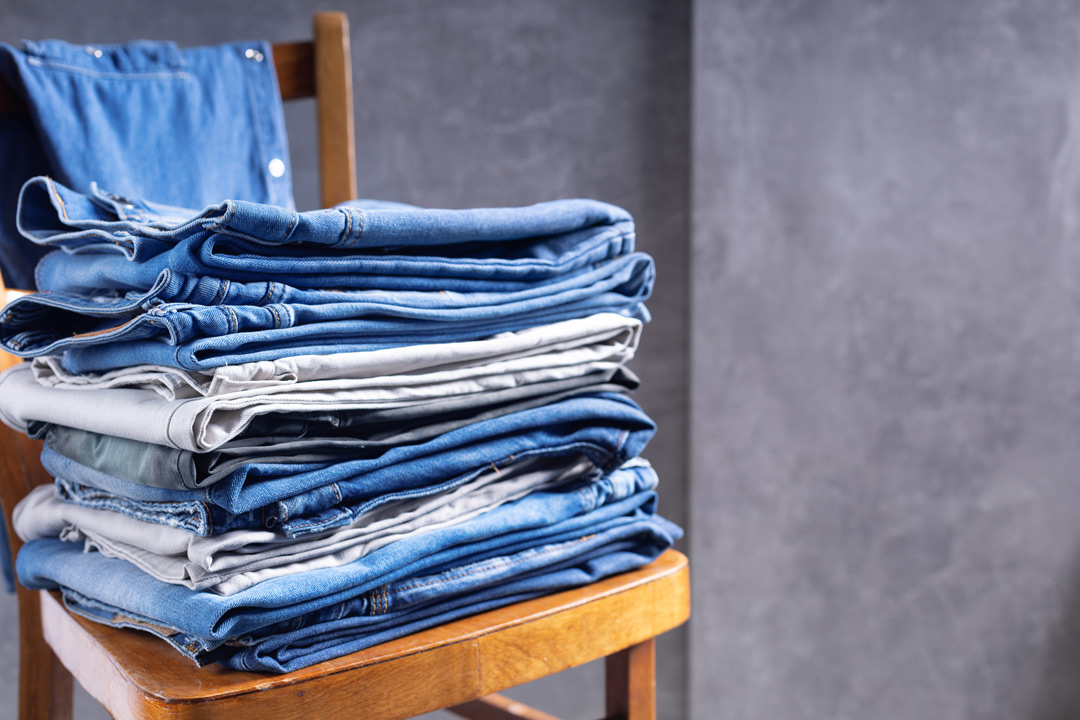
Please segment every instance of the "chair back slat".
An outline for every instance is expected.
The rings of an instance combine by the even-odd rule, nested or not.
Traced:
[[[318,118],[321,178],[321,199],[323,207],[331,207],[344,201],[356,198],[357,190],[349,29],[346,14],[338,12],[316,13],[314,20],[315,52],[315,81]]]
[[[282,99],[286,101],[314,97],[316,93],[315,76],[315,47],[313,42],[298,42],[294,43],[277,44],[273,45],[273,57]]]

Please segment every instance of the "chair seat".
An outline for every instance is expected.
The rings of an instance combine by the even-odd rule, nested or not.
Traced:
[[[689,617],[689,574],[686,556],[670,549],[648,566],[589,585],[476,615],[284,675],[269,675],[235,671],[216,665],[200,669],[159,639],[141,632],[104,626],[66,612],[56,593],[40,592],[44,637],[62,663],[114,717],[225,718],[234,720],[247,710],[255,692],[274,720],[306,717],[381,720],[404,718],[461,703],[623,650],[682,624]]]

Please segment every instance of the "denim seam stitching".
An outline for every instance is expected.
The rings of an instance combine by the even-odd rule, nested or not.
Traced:
[[[344,246],[347,247],[352,233],[353,220],[352,215],[346,208],[337,208],[339,212],[345,216],[346,222],[344,230],[340,235],[338,241],[330,245],[330,247],[336,248]]]
[[[274,291],[274,287],[275,283],[272,281],[268,281],[266,290],[263,295],[260,299],[257,304],[260,305],[264,305],[268,304],[272,295]]]
[[[228,334],[235,334],[239,333],[239,324],[237,316],[230,306],[223,306],[228,313],[229,329]]]
[[[416,583],[395,589],[395,593],[442,584],[469,576],[522,563],[521,561],[510,558],[506,558],[498,561],[487,563],[480,567],[455,575],[425,582]],[[595,533],[574,540],[558,544],[545,550],[529,554],[530,559],[553,553],[570,546],[584,542],[595,536]]]
[[[223,303],[227,294],[228,286],[229,281],[227,279],[222,281],[219,285],[218,291],[210,304],[213,305],[219,305]]]
[[[197,513],[187,510],[188,519],[178,519],[173,523],[167,522],[163,523],[157,518],[161,517],[160,511],[147,511],[123,502],[106,498],[77,496],[65,490],[62,494],[70,498],[70,502],[83,507],[104,509],[130,515],[144,521],[153,522],[164,526],[189,529],[193,532],[201,534],[200,530],[205,529],[205,520]],[[170,518],[175,517],[169,514]],[[205,504],[200,503],[205,508]]]
[[[66,209],[66,205],[55,186],[55,183],[48,177],[46,181],[51,192],[60,204],[63,217],[65,221],[71,222]]]
[[[293,229],[297,223],[300,215],[295,211],[291,211],[291,220],[284,233],[277,242],[279,244],[283,244],[287,238],[291,235]]]
[[[35,57],[27,57],[27,63],[48,70],[57,70],[85,75],[85,76],[116,80],[155,80],[192,79],[191,74],[184,70],[148,72],[109,72],[97,71],[54,60]]]

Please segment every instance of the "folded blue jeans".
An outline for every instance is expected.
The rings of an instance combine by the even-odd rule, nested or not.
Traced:
[[[634,224],[629,214],[621,208],[594,200],[567,199],[509,208],[429,209],[357,199],[330,209],[300,213],[274,205],[224,199],[200,212],[133,199],[122,202],[98,188],[88,194],[77,192],[45,177],[28,180],[19,199],[18,224],[23,235],[37,244],[67,250],[43,263],[37,272],[40,289],[92,292],[108,289],[149,289],[165,268],[184,275],[216,277],[236,281],[278,280],[294,287],[412,289],[425,288],[424,279],[439,279],[441,290],[464,292],[502,287],[493,281],[518,283],[548,280],[634,251]]]
[[[166,639],[194,658],[234,638],[257,637],[261,629],[291,621],[304,626],[324,618],[316,613],[363,596],[398,580],[431,576],[461,566],[509,556],[546,545],[582,540],[551,556],[554,561],[573,556],[575,547],[590,548],[590,538],[601,538],[609,530],[654,517],[656,475],[646,463],[636,461],[609,474],[592,477],[533,494],[457,525],[398,541],[345,566],[271,579],[226,597],[156,581],[126,561],[107,558],[58,540],[35,540],[23,546],[16,563],[20,582],[32,589],[66,589],[70,606],[95,618],[117,624],[139,626],[162,634],[162,627],[176,629]],[[425,599],[433,603],[471,589],[469,578],[446,579],[437,590],[425,589]],[[652,524],[658,547],[670,544],[673,536],[664,524]],[[513,566],[497,578],[504,582],[513,578]],[[100,614],[104,607],[111,615]]]
[[[648,320],[643,303],[650,296],[655,272],[651,258],[641,253],[632,253],[565,277],[512,292],[449,293],[438,290],[393,292],[380,290],[304,291],[273,282],[248,286],[221,281],[218,299],[250,304],[201,304],[186,302],[147,302],[143,298],[101,299],[64,292],[46,292],[21,296],[0,311],[0,347],[22,358],[64,353],[63,366],[73,373],[93,372],[140,364],[152,364],[196,370],[297,355],[365,351],[409,345],[473,340],[500,333],[607,312]],[[164,284],[183,279],[166,270]]]
[[[490,468],[498,468],[529,457],[564,457],[582,455],[607,472],[641,453],[656,428],[635,402],[619,394],[574,397],[549,405],[491,419],[454,430],[424,443],[393,448],[378,456],[347,461],[303,464],[281,463],[251,463],[211,486],[188,491],[147,486],[114,477],[74,462],[46,448],[42,455],[43,466],[56,477],[61,499],[89,507],[112,510],[206,536],[238,529],[262,527],[275,528],[292,538],[354,523],[357,517],[389,501],[438,493],[457,487]]]

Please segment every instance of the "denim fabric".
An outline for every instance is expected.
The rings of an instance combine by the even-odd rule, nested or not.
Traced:
[[[269,44],[259,41],[180,50],[173,43],[140,41],[119,45],[77,46],[49,39],[41,42],[24,41],[21,48],[0,44],[0,73],[28,104],[29,116],[6,112],[0,131],[4,162],[4,180],[0,187],[0,207],[13,207],[21,185],[33,175],[48,174],[69,186],[89,192],[94,181],[118,193],[108,198],[122,209],[132,205],[124,197],[151,197],[163,203],[205,205],[229,198],[293,207],[290,165],[280,97]],[[16,287],[33,288],[32,263],[40,254],[37,247],[23,241],[5,225],[0,240],[0,264],[6,281]]]
[[[81,507],[60,501],[54,486],[39,486],[17,506],[13,521],[17,533],[24,541],[52,537],[84,543],[85,547],[128,560],[159,580],[228,595],[273,577],[346,564],[401,538],[455,524],[541,489],[590,475],[596,469],[587,459],[537,459],[516,463],[502,471],[489,470],[468,483],[442,494],[387,503],[351,526],[297,540],[266,530],[240,530],[206,539],[178,529],[149,523],[115,512]]]
[[[475,398],[455,399],[453,412],[431,412],[421,419],[394,420],[391,415],[399,410],[346,413],[339,412],[260,416],[241,436],[210,452],[199,453],[61,426],[50,426],[44,434],[49,449],[76,463],[129,482],[174,490],[204,488],[230,476],[246,465],[328,463],[378,455],[393,447],[420,443],[465,426],[586,394],[623,392],[636,386],[637,380],[623,368],[610,383],[595,384],[588,378],[531,385],[491,394],[508,402],[478,405]],[[551,391],[533,396],[538,389]]]
[[[340,290],[306,291],[275,283],[227,284],[226,302],[248,301],[256,304],[194,304],[189,302],[147,303],[142,298],[109,300],[56,291],[22,296],[0,311],[0,347],[22,358],[53,354],[66,350],[63,366],[74,373],[94,372],[132,365],[155,364],[199,370],[220,366],[299,355],[367,351],[400,346],[475,340],[503,332],[609,312],[648,320],[643,304],[651,292],[655,269],[648,255],[635,253],[604,262],[578,273],[516,291],[460,293],[443,291],[432,281],[425,291]]]
[[[272,205],[227,200],[199,212],[138,200],[120,204],[107,192],[78,193],[47,178],[35,178],[24,185],[18,212],[19,230],[35,243],[67,249],[68,254],[55,256],[56,268],[44,266],[38,272],[42,289],[85,292],[103,289],[149,289],[165,268],[184,275],[217,277],[230,280],[278,280],[297,287],[379,287],[396,290],[426,288],[434,278],[447,291],[470,291],[468,280],[534,282],[550,279],[633,251],[634,224],[624,209],[589,199],[557,200],[524,207],[456,210],[397,207],[363,207],[365,200],[303,213]],[[478,289],[498,287],[482,283]]]
[[[595,383],[610,382],[630,353],[621,351],[612,354],[611,359],[575,365],[545,364],[555,356],[536,356],[448,371],[394,376],[299,383],[216,396],[170,401],[151,390],[127,388],[72,390],[44,387],[35,382],[28,364],[18,365],[0,374],[0,420],[23,432],[31,420],[57,424],[200,452],[211,451],[241,434],[255,417],[271,413],[308,412],[315,410],[357,410],[414,406],[418,407],[449,398],[472,396],[480,406],[499,401],[490,394],[513,388],[576,378]]]
[[[420,345],[369,352],[290,356],[278,360],[217,367],[207,371],[194,371],[153,365],[129,366],[99,374],[73,374],[64,369],[58,356],[37,357],[31,363],[38,384],[66,389],[121,387],[141,387],[153,389],[168,400],[218,395],[326,380],[373,378],[426,372],[459,370],[492,363],[542,355],[551,366],[630,358],[639,343],[641,321],[611,313],[601,313],[587,317],[543,325],[471,342]]]
[[[61,498],[81,505],[124,512],[141,519],[183,528],[199,535],[211,535],[244,528],[275,527],[288,536],[306,535],[351,524],[356,518],[389,501],[438,493],[464,484],[489,468],[503,468],[526,458],[584,456],[607,472],[639,454],[655,431],[652,422],[631,399],[618,395],[582,396],[463,427],[421,444],[396,447],[376,457],[333,463],[248,465],[210,487],[184,491],[153,488],[124,481],[76,464],[53,453],[43,453],[42,462],[55,477]]]
[[[639,539],[634,545],[650,545],[649,559],[671,543],[676,530],[654,518],[656,476],[645,463],[636,463],[606,475],[573,482],[548,491],[537,492],[460,524],[410,537],[386,546],[354,562],[341,566],[270,579],[227,597],[156,581],[128,562],[85,552],[78,546],[57,540],[38,540],[25,544],[17,560],[18,577],[28,587],[38,589],[66,588],[68,601],[79,611],[112,624],[151,626],[190,656],[200,657],[232,638],[257,637],[261,629],[271,628],[269,637],[280,635],[281,623],[292,621],[306,627],[322,625],[350,606],[371,608],[377,596],[390,608],[411,602],[436,604],[463,593],[506,582],[543,567],[575,560],[576,564],[605,554],[629,533]],[[398,586],[390,598],[387,585],[411,578],[429,578],[442,572],[443,576],[420,587]],[[475,570],[484,560],[492,560],[488,571],[458,577],[446,571],[467,566]],[[177,632],[160,632],[173,627]]]
[[[215,660],[235,669],[270,672],[289,672],[435,626],[500,607],[584,585],[647,565],[683,533],[677,526],[656,515],[579,538],[522,551],[516,554],[449,570],[437,576],[398,581],[369,598],[365,608],[359,608],[360,603],[349,603],[342,617],[333,619],[314,618],[305,622],[300,630],[285,627],[223,647],[195,661]],[[418,587],[433,587],[466,573],[479,588],[471,592],[425,598],[426,602],[416,603],[400,602],[401,596]],[[512,568],[512,577],[497,577],[496,570]],[[525,566],[549,563],[531,572],[522,572]]]

